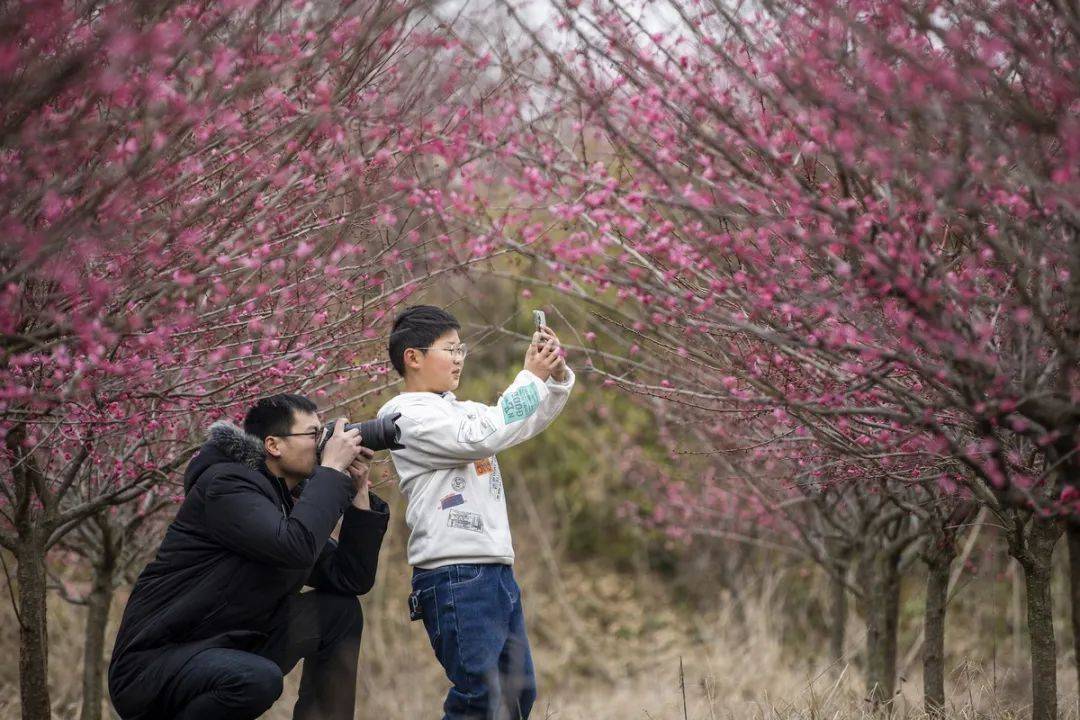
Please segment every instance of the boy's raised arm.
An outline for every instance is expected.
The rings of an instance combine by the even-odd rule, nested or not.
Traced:
[[[456,466],[488,457],[537,435],[552,422],[564,406],[575,381],[574,373],[566,367],[567,376],[564,382],[544,381],[528,370],[522,370],[502,394],[497,404],[489,406],[478,403],[469,403],[455,412],[448,413],[445,404],[436,396],[395,408],[403,414],[398,423],[402,432],[401,442],[406,449],[394,451],[397,456],[415,463],[435,469]]]

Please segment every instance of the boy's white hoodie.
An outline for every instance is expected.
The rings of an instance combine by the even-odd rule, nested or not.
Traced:
[[[408,546],[408,561],[411,566],[428,569],[450,564],[471,563],[514,563],[514,557],[502,480],[495,454],[539,434],[562,411],[576,378],[570,368],[565,382],[543,381],[529,370],[522,370],[494,405],[458,400],[453,393],[403,392],[390,400],[377,412],[379,417],[400,412],[401,443],[406,448],[390,452],[407,502],[406,521],[411,530]]]

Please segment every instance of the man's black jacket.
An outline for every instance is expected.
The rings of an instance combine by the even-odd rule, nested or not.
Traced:
[[[297,499],[266,469],[262,442],[232,424],[218,422],[210,428],[208,440],[190,462],[185,475],[185,498],[154,559],[142,572],[127,603],[109,667],[109,691],[115,707],[123,718],[145,718],[165,683],[190,657],[207,648],[251,649],[264,638],[268,620],[285,599],[307,585],[321,590],[357,596],[366,593],[374,582],[379,551],[389,517],[386,503],[371,494],[371,512],[352,508],[353,482],[346,474],[321,466],[300,486]],[[339,517],[343,519],[338,544],[329,538]]]

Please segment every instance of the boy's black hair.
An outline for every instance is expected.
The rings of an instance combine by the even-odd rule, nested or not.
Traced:
[[[299,395],[282,393],[263,398],[249,409],[244,420],[244,431],[263,440],[269,436],[282,436],[290,433],[296,413],[300,412],[313,413],[317,412],[317,406],[309,399]]]
[[[396,317],[390,336],[388,346],[390,361],[400,376],[405,377],[404,353],[407,348],[427,349],[442,335],[452,330],[460,330],[460,323],[447,311],[431,305],[409,306]]]

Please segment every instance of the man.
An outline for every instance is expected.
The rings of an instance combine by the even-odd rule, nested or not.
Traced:
[[[282,679],[302,657],[305,661],[294,719],[351,720],[354,712],[356,671],[363,621],[357,596],[366,593],[374,583],[380,546],[388,521],[388,505],[368,491],[368,462],[373,455],[355,429],[345,433],[339,420],[317,466],[316,447],[322,425],[314,404],[302,396],[283,394],[262,399],[247,412],[243,430],[228,422],[214,423],[205,444],[189,464],[185,476],[185,498],[154,559],[141,573],[126,607],[109,668],[109,689],[114,706],[125,720],[168,718],[208,720],[256,718],[268,709],[282,692]],[[338,543],[329,538],[339,519],[343,520]],[[307,584],[315,591],[299,592]]]

